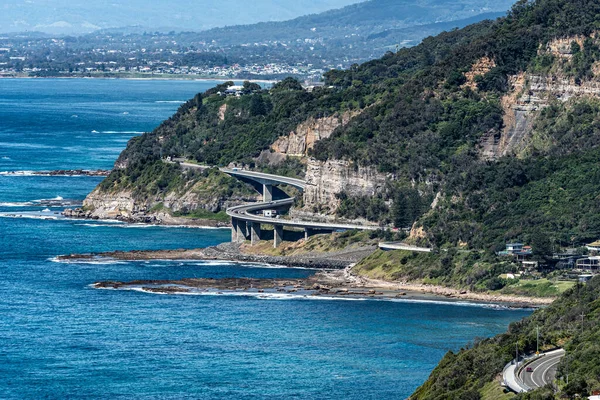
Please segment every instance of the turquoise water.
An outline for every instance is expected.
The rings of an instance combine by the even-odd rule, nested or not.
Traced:
[[[528,315],[530,311],[430,302],[325,300],[321,299],[215,296],[161,295],[131,291],[97,290],[88,286],[98,280],[166,279],[193,277],[305,277],[312,271],[230,263],[177,262],[59,263],[52,260],[59,254],[94,251],[204,247],[229,240],[229,230],[151,227],[91,221],[61,219],[58,213],[64,203],[77,204],[101,179],[90,177],[0,176],[0,398],[265,398],[366,399],[405,398],[424,381],[446,351],[458,349],[477,337],[490,336],[506,329],[507,324]],[[83,168],[109,168],[130,137],[151,129],[177,109],[178,103],[213,85],[205,82],[99,80],[0,80],[0,171],[20,171]],[[56,198],[51,208],[38,201]]]

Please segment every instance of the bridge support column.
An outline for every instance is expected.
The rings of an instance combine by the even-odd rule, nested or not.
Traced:
[[[231,222],[232,227],[231,230],[231,242],[235,243],[236,241],[237,243],[237,231],[238,227],[237,226],[239,222],[237,219],[232,217]]]
[[[236,242],[241,243],[245,241],[246,239],[246,222],[241,220],[237,220],[236,231]]]
[[[283,241],[283,225],[274,225],[274,248],[277,248]]]
[[[251,245],[254,245],[261,240],[261,224],[257,222],[249,222],[250,227]]]
[[[315,234],[315,230],[311,228],[305,228],[305,239],[306,241],[309,237],[314,235]]]
[[[263,202],[268,202],[272,201],[272,189],[273,191],[272,185],[268,184],[263,184]]]

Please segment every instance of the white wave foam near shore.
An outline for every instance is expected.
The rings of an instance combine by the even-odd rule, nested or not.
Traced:
[[[81,206],[81,200],[66,200],[58,197],[53,199],[42,199],[20,202],[0,202],[0,207],[43,207],[47,209],[41,211],[45,211],[50,212],[49,208],[58,208],[68,206]]]
[[[137,286],[117,288],[103,288],[89,285],[96,289],[102,290],[106,289],[111,290],[135,291],[149,294],[166,295],[210,296],[249,297],[264,300],[306,300],[329,301],[373,301],[382,302],[405,303],[447,305],[452,306],[485,308],[495,310],[523,310],[523,308],[515,308],[507,306],[495,304],[463,301],[450,301],[430,299],[398,298],[384,298],[333,296],[315,296],[308,294],[286,293],[265,293],[242,291],[211,290],[167,293],[147,290],[142,287]],[[182,286],[182,289],[195,289]]]
[[[10,213],[0,213],[0,218],[4,218],[25,219],[30,219],[51,220],[55,220],[62,219],[58,216],[52,215],[34,214],[18,213],[20,214]]]
[[[142,134],[145,132],[139,131],[101,131],[97,133],[106,134]]]
[[[0,202],[0,207],[24,207],[37,205],[35,203],[31,202]]]
[[[56,263],[65,264],[78,264],[101,265],[115,265],[119,264],[120,265],[127,264],[127,261],[118,260],[100,259],[102,260],[97,259],[81,260],[62,260],[57,257],[48,258],[48,261]]]
[[[21,171],[2,171],[1,170],[0,175],[5,176],[40,176],[34,171],[27,170],[23,170]]]

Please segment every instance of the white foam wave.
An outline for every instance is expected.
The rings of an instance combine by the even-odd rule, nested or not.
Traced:
[[[150,294],[167,295],[215,296],[226,296],[251,297],[264,300],[309,300],[332,301],[374,301],[400,303],[431,304],[452,306],[484,308],[501,311],[514,310],[524,311],[528,308],[516,308],[505,305],[485,303],[461,301],[450,301],[429,299],[393,298],[379,298],[367,297],[345,296],[327,296],[296,293],[290,293],[272,292],[262,293],[255,291],[239,291],[208,289],[209,290],[200,290],[183,286],[182,289],[186,289],[191,291],[172,292],[166,293],[147,290],[140,286],[120,287],[116,290],[124,290],[141,292]],[[100,288],[92,286],[97,289],[114,289],[112,288]]]
[[[113,227],[114,225],[114,223],[97,224],[91,223],[83,223],[81,224],[74,224],[77,226],[96,227]]]
[[[127,262],[125,261],[109,259],[84,259],[86,260],[78,259],[71,260],[65,259],[59,259],[57,255],[57,257],[52,257],[47,260],[55,263],[68,264],[78,264],[101,265],[108,265],[127,264]]]
[[[76,174],[52,174],[47,171],[43,171],[21,170],[16,171],[0,171],[0,175],[3,176],[32,177],[30,176],[40,177],[77,177],[88,176],[90,175]]]
[[[158,100],[160,101],[155,101],[155,103],[167,103],[178,104],[183,103],[186,101],[176,100]]]
[[[106,134],[142,134],[145,132],[139,131],[102,131],[98,133]],[[97,133],[99,132],[95,132]]]
[[[19,214],[9,213],[0,213],[0,218],[4,218],[25,219],[30,219],[51,220],[56,220],[60,219],[60,217],[51,215],[31,214],[27,214],[23,213]]]
[[[7,156],[4,156],[0,158],[3,160],[13,160],[11,158]]]
[[[35,175],[35,171],[25,170],[21,171],[4,171],[0,172],[0,175],[9,176],[33,176]]]
[[[0,202],[0,206],[3,207],[22,207],[31,206],[35,204],[31,202]]]
[[[263,300],[317,300],[340,301],[369,301],[373,299],[362,297],[348,297],[326,296],[314,296],[310,294],[285,293],[277,292],[267,292],[269,293],[254,291],[222,291],[213,289],[200,291],[201,290],[192,290],[188,292],[184,291],[178,292],[171,292],[167,293],[148,290],[143,287],[137,286],[125,287],[117,288],[117,290],[132,291],[160,295],[177,295],[200,296],[244,297],[248,297]],[[115,289],[113,288],[93,287],[97,289]],[[183,286],[182,289],[189,289]]]

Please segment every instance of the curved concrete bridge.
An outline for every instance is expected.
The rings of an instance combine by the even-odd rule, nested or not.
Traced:
[[[304,229],[305,238],[317,233],[329,233],[339,230],[378,230],[379,226],[365,225],[358,225],[339,223],[327,223],[266,217],[255,213],[267,210],[289,209],[296,199],[289,197],[274,200],[274,194],[280,197],[288,195],[274,187],[278,185],[287,185],[303,191],[309,183],[300,179],[234,168],[218,168],[222,172],[251,184],[262,194],[263,198],[262,202],[232,207],[226,210],[227,214],[231,217],[232,229],[232,242],[242,242],[250,238],[252,245],[261,240],[262,235],[261,224],[274,225],[274,247],[279,246],[283,240],[284,233],[283,228],[284,226]],[[213,167],[187,162],[183,159],[163,160],[173,164],[178,163],[183,169],[194,169],[205,170]]]
[[[296,199],[290,197],[278,200],[273,200],[273,185],[289,185],[301,190],[305,189],[307,183],[303,180],[270,174],[237,169],[220,168],[221,171],[239,179],[247,181],[249,180],[262,185],[263,202],[238,206],[227,209],[227,214],[231,217],[232,227],[232,242],[240,242],[250,239],[252,245],[261,240],[262,233],[261,224],[274,225],[274,248],[283,242],[284,226],[304,229],[304,237],[307,238],[316,233],[329,233],[339,230],[377,230],[378,226],[358,225],[339,223],[329,223],[295,220],[266,217],[256,213],[266,210],[289,209]]]

